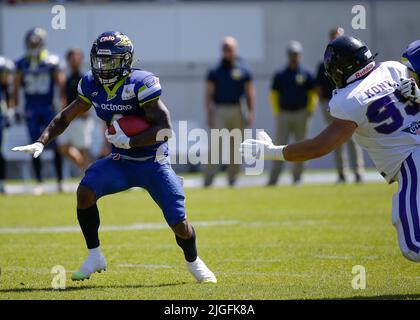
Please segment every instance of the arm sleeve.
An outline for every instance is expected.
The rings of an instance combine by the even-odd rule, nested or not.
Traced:
[[[273,79],[271,87],[270,98],[273,114],[277,114],[279,113],[281,108],[280,103],[280,89],[279,91],[280,84],[280,80],[278,75],[275,75]]]
[[[278,91],[273,89],[270,93],[270,98],[273,114],[276,115],[280,113],[280,106],[279,99],[280,95]]]
[[[352,121],[358,124],[359,126],[360,121],[356,121],[358,120],[354,118],[356,117],[351,117],[349,113],[347,112],[343,106],[338,104],[336,100],[334,98],[330,100],[328,108],[329,112],[331,116],[338,119]]]
[[[215,83],[215,74],[214,70],[209,70],[209,71],[206,78],[207,81]]]
[[[310,89],[307,94],[307,105],[306,107],[307,111],[311,112],[312,113],[314,111],[318,101],[318,95],[315,90],[316,89]]]
[[[307,72],[307,89],[310,90],[314,89],[315,87],[316,81],[312,74],[309,72]]]
[[[276,74],[273,79],[272,81],[271,88],[272,90],[276,90],[276,91],[280,92],[280,78],[278,74]]]
[[[253,76],[251,70],[248,68],[246,68],[245,71],[244,81],[246,82],[251,81],[253,80]]]
[[[143,84],[137,90],[137,95],[140,106],[150,101],[157,99],[161,96],[162,90],[160,83],[159,78],[154,75],[149,75],[151,76],[147,76],[143,81]]]
[[[89,104],[92,105],[92,101],[88,98],[89,93],[88,86],[87,88],[88,81],[86,76],[85,76],[81,78],[78,84],[77,91],[80,98]]]

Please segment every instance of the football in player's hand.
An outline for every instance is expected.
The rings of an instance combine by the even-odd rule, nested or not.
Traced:
[[[118,122],[118,123],[123,132],[129,137],[135,136],[139,134],[147,129],[151,126],[149,122],[144,118],[140,116],[136,115],[129,115],[127,116],[122,117],[116,121]],[[108,126],[108,131],[111,135],[116,133],[115,129],[113,125],[112,124],[109,128]]]

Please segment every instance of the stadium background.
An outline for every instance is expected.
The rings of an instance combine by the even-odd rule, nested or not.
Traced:
[[[208,68],[219,59],[220,39],[226,35],[232,35],[238,39],[240,47],[240,55],[246,59],[252,67],[257,91],[257,117],[254,128],[264,128],[270,133],[274,133],[274,123],[267,97],[273,72],[286,63],[285,47],[289,40],[296,39],[304,45],[303,64],[315,72],[327,42],[327,33],[332,27],[342,26],[346,33],[359,37],[369,44],[373,52],[379,52],[378,60],[399,60],[402,52],[409,42],[419,38],[420,31],[419,17],[420,1],[247,1],[239,3],[235,1],[164,1],[94,2],[80,3],[61,1],[48,3],[0,4],[0,53],[14,60],[24,52],[23,36],[30,27],[39,26],[48,31],[47,48],[62,57],[69,48],[78,47],[84,50],[86,70],[89,62],[88,56],[92,40],[103,30],[116,29],[128,34],[134,42],[137,65],[152,71],[160,76],[164,91],[163,97],[171,111],[174,122],[187,119],[189,127],[205,127],[204,98],[204,79]],[[31,169],[28,156],[9,152],[12,146],[28,142],[25,126],[19,125],[8,130],[6,143],[2,146],[10,163],[8,175],[29,177]],[[63,4],[66,9],[66,30],[54,30],[51,26],[51,7],[56,4]],[[366,29],[356,30],[352,29],[352,7],[361,4],[366,10]],[[312,121],[311,136],[317,133],[325,126],[321,112],[318,108]],[[308,167],[325,168],[334,166],[332,154],[309,163]],[[96,131],[96,140],[102,139],[101,134]],[[97,148],[102,144],[98,141]]]

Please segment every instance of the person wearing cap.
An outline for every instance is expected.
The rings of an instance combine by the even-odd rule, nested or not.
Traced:
[[[346,143],[338,147],[334,152],[335,161],[338,177],[337,183],[346,183],[344,152],[345,148],[347,145],[348,159],[357,184],[363,181],[364,164],[363,151],[360,146],[355,143],[353,139],[349,139]],[[328,103],[332,97],[332,93],[335,88],[334,83],[326,76],[324,64],[322,61],[319,65],[316,78],[316,89],[319,96],[319,104],[322,110],[325,121],[328,126],[333,120],[328,110]],[[329,37],[330,41],[331,41],[344,34],[344,30],[340,27],[330,30]]]
[[[271,102],[274,115],[276,119],[276,128],[275,141],[280,144],[287,144],[292,135],[296,141],[304,140],[307,136],[310,117],[316,105],[318,97],[315,91],[315,81],[310,71],[301,65],[301,61],[303,50],[302,46],[298,41],[292,40],[287,47],[288,65],[274,75],[271,88]],[[275,185],[283,168],[283,162],[274,162],[269,178],[268,185]],[[300,183],[303,170],[303,163],[295,163],[293,170],[293,180],[294,184]]]
[[[232,130],[239,129],[241,133],[246,126],[252,126],[255,116],[255,90],[250,69],[241,57],[238,56],[238,44],[235,38],[231,37],[225,37],[222,42],[222,58],[220,62],[210,70],[207,76],[206,83],[205,103],[207,118],[207,124],[210,129],[228,129],[232,134]],[[219,169],[221,154],[220,149],[214,150],[222,144],[215,141],[211,141],[209,150],[209,164],[205,167],[204,187],[211,186],[215,175]],[[240,163],[241,157],[238,151],[238,147],[232,141],[230,142],[229,161],[227,168],[229,186],[233,186],[236,182],[237,176],[240,171]],[[211,153],[219,151],[219,164],[210,163],[212,158]],[[246,103],[246,112],[244,109]]]

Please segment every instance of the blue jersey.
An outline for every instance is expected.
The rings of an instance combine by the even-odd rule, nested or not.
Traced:
[[[94,106],[97,116],[106,122],[108,126],[118,117],[129,115],[136,115],[145,117],[145,113],[142,107],[146,102],[159,98],[162,92],[159,80],[155,75],[147,71],[134,69],[131,73],[120,80],[111,88],[102,85],[96,82],[91,71],[87,72],[80,81],[78,87],[78,96],[88,103]],[[163,142],[151,146],[127,149],[122,149],[112,146],[112,153],[115,153],[136,158],[141,158],[155,155],[158,147],[162,155],[168,156],[167,144]]]
[[[54,89],[54,74],[59,68],[59,59],[57,56],[49,54],[45,51],[43,51],[39,60],[25,56],[16,61],[16,66],[17,72],[21,73],[23,81],[23,86],[25,97],[25,106],[31,113],[40,114],[45,112],[49,112],[53,109]]]

